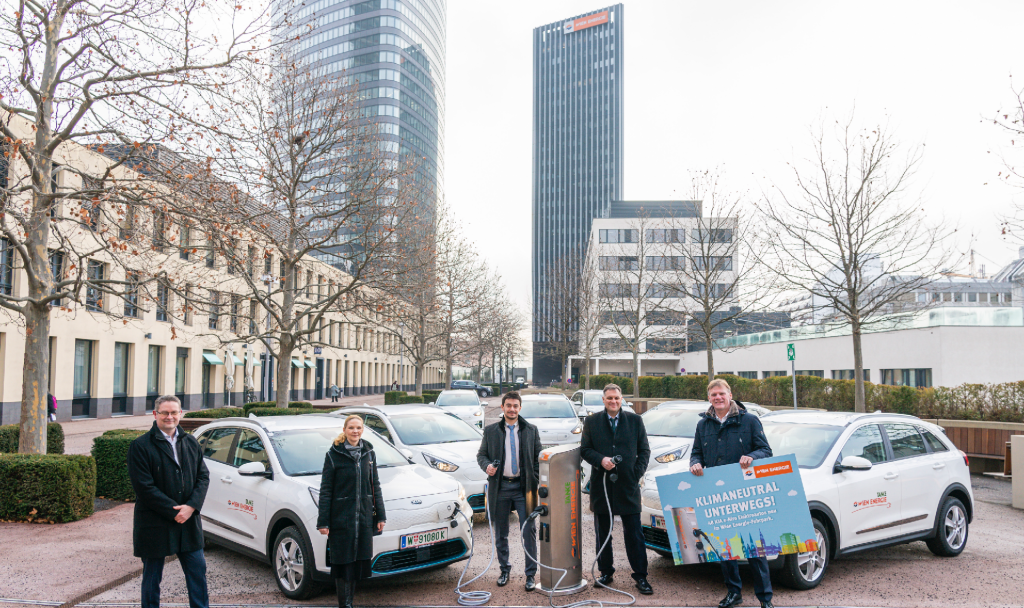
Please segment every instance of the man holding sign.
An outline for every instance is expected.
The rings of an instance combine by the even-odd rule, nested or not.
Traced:
[[[759,420],[755,415],[747,413],[746,408],[732,398],[731,388],[725,380],[715,379],[708,384],[708,396],[711,406],[698,423],[691,452],[690,471],[697,476],[703,476],[703,468],[739,463],[742,468],[748,469],[754,460],[771,457],[772,451]],[[769,574],[767,559],[763,557],[749,557],[748,561],[754,570],[755,594],[763,608],[774,608],[771,600],[773,595]],[[742,601],[742,585],[737,561],[727,560],[720,563],[727,588],[727,595],[719,604],[719,608],[732,608]]]

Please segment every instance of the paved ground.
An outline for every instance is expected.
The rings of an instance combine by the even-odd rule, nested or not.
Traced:
[[[974,476],[978,508],[967,549],[958,559],[936,559],[921,542],[874,551],[834,562],[820,587],[804,593],[777,587],[776,602],[779,606],[1020,606],[1024,601],[1018,590],[1024,588],[1024,512],[1009,507],[1009,482]],[[4,601],[6,605],[59,605],[76,597],[95,605],[139,605],[139,578],[134,578],[101,593],[90,593],[137,571],[140,563],[131,556],[131,505],[123,505],[98,513],[84,521],[60,525],[0,524],[3,549],[0,553],[0,598],[33,600],[32,604]],[[212,603],[225,605],[254,604],[292,605],[276,589],[269,566],[214,546],[207,555]],[[678,567],[650,552],[650,579],[656,595],[639,597],[638,606],[714,606],[724,593],[717,568],[701,566]],[[357,598],[359,605],[455,605],[453,589],[465,562],[438,570],[364,583]],[[496,588],[497,566],[471,587],[494,591],[491,606],[547,606],[547,596],[522,590],[522,551],[513,540],[514,578],[504,589]],[[164,598],[166,605],[187,602],[182,575],[175,563],[166,567]],[[488,526],[477,522],[474,535],[482,552],[470,561],[468,579],[485,568],[490,547]],[[584,557],[588,569],[594,555],[592,526],[585,524]],[[588,598],[616,600],[609,592],[592,590],[562,602]],[[303,604],[318,606],[334,605],[334,596],[325,593]],[[620,566],[626,565],[620,538],[613,541]],[[629,589],[629,574],[621,570],[615,581]],[[745,606],[757,605],[748,581]]]

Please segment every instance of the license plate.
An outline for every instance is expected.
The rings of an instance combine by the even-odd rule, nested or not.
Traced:
[[[404,549],[432,544],[447,540],[448,528],[443,528],[402,536],[400,549]]]
[[[660,516],[652,515],[651,517],[652,523],[652,527],[660,529],[666,529],[664,517]]]

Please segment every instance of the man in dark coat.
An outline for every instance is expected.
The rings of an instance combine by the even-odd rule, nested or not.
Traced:
[[[539,457],[542,447],[537,428],[519,416],[522,401],[518,392],[510,391],[503,396],[501,406],[503,414],[503,419],[486,427],[477,457],[478,463],[488,476],[487,499],[490,516],[496,527],[495,542],[501,571],[497,584],[502,587],[508,583],[510,570],[508,536],[510,511],[514,508],[517,512],[520,522],[526,522],[529,515],[526,497],[536,492],[539,478]],[[525,559],[526,591],[532,591],[536,586],[537,557],[535,526],[533,520],[529,520],[524,536],[524,549],[534,559]]]
[[[176,554],[183,570],[191,608],[208,608],[208,599],[203,535],[200,514],[209,485],[209,475],[198,441],[191,435],[178,430],[178,425],[182,413],[180,403],[175,396],[161,396],[156,400],[153,413],[155,420],[151,430],[131,443],[127,457],[128,472],[136,497],[133,528],[134,554],[143,560],[141,592],[141,608],[158,608],[160,600],[160,586],[165,558]]]
[[[627,556],[636,586],[642,594],[653,594],[648,578],[648,563],[645,543],[640,521],[641,499],[639,484],[645,473],[650,455],[650,449],[643,421],[641,416],[621,410],[622,396],[620,387],[609,383],[603,390],[604,411],[589,416],[584,423],[581,444],[581,455],[592,467],[590,486],[590,508],[594,514],[597,548],[599,552],[598,567],[602,574],[597,583],[606,586],[611,583],[614,572],[612,548],[610,541],[602,551],[615,515],[620,516]],[[610,501],[611,513],[607,510]]]
[[[758,417],[748,412],[741,402],[733,400],[730,387],[724,379],[713,379],[708,386],[708,393],[711,406],[701,416],[691,450],[690,469],[694,475],[702,476],[704,468],[738,463],[744,468],[749,467],[754,460],[771,457],[772,451]],[[772,599],[773,595],[766,557],[752,557],[747,560],[754,571],[755,595],[760,601],[762,608],[773,608]],[[742,583],[737,562],[731,560],[720,562],[727,589],[727,595],[719,604],[719,608],[732,608],[742,601]]]

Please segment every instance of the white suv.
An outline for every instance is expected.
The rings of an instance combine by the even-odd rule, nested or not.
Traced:
[[[781,567],[785,584],[798,589],[811,589],[819,584],[831,559],[867,549],[922,540],[938,556],[952,557],[960,554],[966,545],[974,504],[967,457],[952,444],[941,428],[911,416],[891,414],[863,414],[832,412],[782,412],[773,413],[760,419],[775,456],[796,454],[818,541],[818,551],[786,556],[772,561],[773,568]],[[673,467],[663,467],[646,475],[642,485],[642,519],[647,546],[663,555],[671,555],[655,477],[688,469],[688,459]]]
[[[343,420],[335,416],[313,414],[301,416],[226,418],[204,426],[195,431],[210,472],[210,486],[201,514],[205,536],[211,541],[270,564],[281,592],[290,599],[307,599],[319,591],[320,583],[331,581],[327,537],[316,530],[321,473],[326,451],[342,430]],[[372,577],[379,577],[443,565],[468,558],[471,532],[456,514],[455,507],[467,515],[472,512],[461,485],[449,476],[422,465],[412,463],[385,440],[368,428],[363,437],[372,444],[376,454],[387,520],[383,534],[373,538]]]

